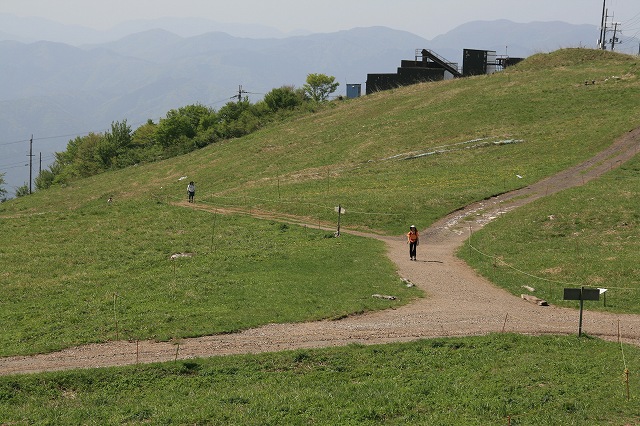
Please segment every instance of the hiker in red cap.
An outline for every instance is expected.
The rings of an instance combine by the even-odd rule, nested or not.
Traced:
[[[409,245],[410,255],[410,260],[416,260],[416,249],[419,242],[419,234],[415,226],[416,225],[411,225],[410,230],[407,235],[407,241]]]

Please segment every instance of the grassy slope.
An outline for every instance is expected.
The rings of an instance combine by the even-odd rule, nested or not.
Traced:
[[[469,250],[469,242],[459,253],[469,264],[498,285],[517,295],[528,292],[523,289],[523,285],[535,288],[535,295],[556,305],[577,307],[578,301],[563,301],[563,288],[584,286],[609,289],[599,303],[592,302],[585,304],[587,309],[640,314],[640,286],[637,254],[640,248],[638,233],[640,222],[639,206],[640,192],[640,156],[620,168],[589,184],[548,197],[519,209],[502,218],[491,223],[475,234],[470,244],[475,250]],[[624,119],[629,130],[640,126],[640,75],[637,58],[629,58],[631,67],[626,72],[613,73],[601,89],[607,91],[607,84],[625,83],[619,92],[596,97],[589,103],[580,105],[580,115],[588,115],[590,109],[602,116],[591,125],[568,125],[566,130],[580,134],[600,131],[615,125],[608,122],[607,106],[619,103],[625,105]],[[529,68],[539,65],[530,60],[525,66]],[[554,64],[560,68],[564,63],[558,59]],[[572,123],[577,119],[569,117],[568,123]],[[588,54],[583,61],[591,59]]]
[[[640,367],[640,350],[586,338],[545,336],[538,337],[502,334],[471,338],[434,339],[411,343],[293,351],[271,354],[222,357],[162,364],[8,377],[0,377],[0,420],[10,424],[104,424],[329,425],[537,425],[631,425],[639,422],[637,372]],[[623,375],[625,367],[631,371],[628,401]]]
[[[250,205],[331,220],[334,206],[341,204],[347,208],[346,225],[367,227],[397,234],[404,231],[409,222],[425,227],[441,216],[473,201],[530,183],[588,157],[634,126],[640,125],[637,98],[640,93],[637,64],[626,58],[611,62],[609,54],[594,53],[594,61],[578,62],[584,51],[558,53],[567,67],[543,68],[539,58],[519,70],[483,77],[416,86],[383,93],[343,104],[333,109],[261,132],[241,141],[241,152],[235,147],[199,154],[206,158],[205,168],[194,168],[192,174],[200,181],[204,201],[219,204]],[[518,144],[468,149],[453,144],[487,137],[489,141],[524,140]],[[383,160],[396,155],[434,151],[440,147],[454,151],[409,160]],[[597,79],[597,86],[585,86],[581,83],[588,78]],[[607,115],[592,107],[607,104]],[[613,74],[625,76],[622,80],[605,80]],[[194,158],[193,163],[203,163]]]
[[[339,103],[335,107],[268,128],[244,138],[214,145],[186,156],[77,183],[68,191],[42,194],[42,199],[54,197],[56,207],[67,200],[75,205],[88,197],[151,195],[164,200],[183,199],[185,185],[178,177],[187,176],[198,182],[198,201],[282,211],[334,222],[334,207],[339,203],[346,207],[345,225],[367,227],[396,234],[404,231],[409,221],[425,227],[441,216],[472,201],[525,185],[587,158],[623,133],[640,124],[638,98],[640,91],[639,69],[636,58],[600,51],[571,49],[532,57],[517,67],[494,75],[412,86]],[[495,141],[514,139],[523,143],[464,149],[478,144],[456,145],[479,138]],[[450,151],[411,160],[387,159],[393,156],[434,151],[441,147]],[[18,200],[10,209],[29,209],[27,200]],[[597,85],[584,86],[584,80],[597,80]],[[78,198],[70,201],[71,194],[78,194]]]
[[[563,288],[585,286],[607,288],[606,298],[598,302],[588,302],[585,308],[615,312],[640,314],[640,268],[637,261],[640,245],[638,234],[640,223],[640,157],[636,155],[633,160],[585,186],[563,192],[518,209],[486,226],[472,237],[471,245],[476,250],[469,250],[469,241],[458,254],[489,279],[517,295],[528,292],[523,289],[523,285],[535,288],[535,295],[555,305],[577,307],[577,301],[563,301]]]
[[[198,307],[198,299],[219,283],[210,281],[212,267],[229,272],[225,279],[235,288],[239,268],[247,267],[239,281],[252,283],[278,262],[260,250],[275,244],[278,259],[296,256],[300,249],[287,251],[279,235],[297,236],[304,248],[328,257],[337,239],[323,239],[323,234],[235,217],[218,217],[215,231],[211,215],[168,206],[164,202],[183,198],[185,184],[177,179],[186,174],[200,182],[198,196],[210,203],[262,207],[333,221],[332,206],[339,202],[348,207],[347,224],[399,233],[409,221],[425,226],[437,217],[469,201],[525,184],[588,157],[625,131],[640,124],[637,59],[581,50],[534,56],[514,70],[496,76],[410,87],[349,102],[318,114],[177,159],[91,178],[64,189],[47,191],[0,206],[0,222],[5,240],[0,248],[0,318],[5,353],[36,351],[95,338],[94,330],[104,327],[99,338],[113,338],[114,292],[119,295],[117,310],[123,334],[175,336],[180,329],[197,335],[202,318],[184,319],[191,310],[216,311],[212,305]],[[0,422],[102,423],[339,424],[506,424],[506,416],[512,416],[512,424],[637,424],[637,383],[631,380],[631,401],[626,403],[622,368],[638,373],[638,349],[587,339],[495,335],[469,339],[438,339],[410,344],[218,358],[205,361],[0,378]],[[593,269],[587,266],[599,257],[620,258],[624,275],[633,275],[632,263],[637,247],[637,161],[601,181],[516,211],[474,237],[474,244],[511,262],[524,258],[541,259],[530,270],[553,275],[583,269],[594,284],[607,275],[602,262]],[[416,160],[367,162],[406,152],[422,151],[483,136],[523,139],[524,143],[450,152]],[[261,249],[229,253],[238,243],[223,230],[242,235],[245,229],[260,229],[251,238]],[[383,264],[382,247],[346,238],[339,244],[356,247]],[[196,250],[199,256],[177,265],[175,274],[165,260],[170,252]],[[62,330],[88,323],[79,335],[56,339]],[[140,315],[158,308],[148,303],[166,304],[150,322]],[[321,283],[332,277],[318,264],[313,267]],[[115,209],[105,210],[104,199],[116,195]],[[174,316],[171,309],[185,302],[189,310]],[[585,255],[595,240],[607,248]],[[43,333],[52,318],[60,316],[57,327]],[[370,265],[354,269],[356,282]],[[351,299],[371,293],[367,287],[357,290]],[[382,264],[377,273],[390,274],[390,266]],[[594,87],[580,84],[586,79],[599,81]],[[393,277],[374,282],[395,285]],[[510,251],[489,251],[500,244]],[[516,243],[523,240],[534,243],[526,248]],[[606,105],[608,114],[592,106]],[[357,212],[389,213],[368,216]],[[606,200],[592,202],[607,192]],[[603,229],[613,236],[603,240]],[[320,296],[304,295],[317,302]]]
[[[186,156],[98,176],[3,204],[0,213],[6,244],[1,248],[2,273],[3,350],[6,354],[46,350],[79,343],[114,338],[116,318],[131,336],[164,338],[233,330],[264,322],[329,317],[383,306],[362,302],[374,292],[400,293],[402,304],[416,295],[399,286],[379,244],[345,237],[349,254],[326,264],[335,247],[317,234],[308,238],[305,246],[282,249],[293,271],[284,284],[283,293],[300,283],[299,271],[309,268],[319,275],[315,286],[335,280],[335,271],[350,271],[344,282],[361,285],[348,295],[336,294],[334,300],[348,300],[348,306],[318,305],[313,300],[326,296],[320,288],[313,297],[298,293],[295,302],[286,298],[271,314],[252,321],[240,319],[224,322],[243,286],[225,302],[217,300],[225,276],[203,272],[244,269],[248,259],[259,258],[261,267],[242,275],[242,283],[267,282],[266,288],[279,281],[277,272],[265,279],[262,271],[274,268],[273,257],[260,258],[278,231],[251,221],[215,233],[210,214],[188,211],[166,203],[184,199],[186,175],[198,183],[197,202],[265,209],[301,215],[332,224],[335,219],[334,206],[340,203],[347,209],[343,225],[401,233],[410,221],[423,227],[447,213],[469,202],[530,183],[591,156],[624,132],[640,124],[640,83],[636,58],[598,51],[571,49],[532,57],[514,69],[490,76],[412,86],[338,104],[319,113],[298,118],[241,139],[215,145]],[[222,260],[219,253],[195,258],[177,282],[165,260],[174,251],[212,252],[215,245],[233,254]],[[358,251],[380,268],[375,271],[343,263]],[[244,238],[251,253],[245,253],[236,233],[246,228],[261,230]],[[518,143],[482,146],[470,141],[484,138],[489,141],[522,140]],[[220,304],[223,323],[210,322],[210,310]],[[298,313],[285,317],[279,312],[292,303],[298,306]],[[408,153],[441,152],[407,160]],[[113,194],[116,202],[108,212],[104,200]],[[317,250],[314,264],[309,266],[308,250]],[[68,316],[59,314],[66,305],[75,307]],[[607,115],[593,105],[607,105]],[[291,228],[298,242],[302,230]],[[267,291],[256,294],[257,305]],[[585,86],[584,80],[596,80],[597,84]],[[382,278],[370,281],[368,273]],[[85,329],[69,331],[71,325]]]

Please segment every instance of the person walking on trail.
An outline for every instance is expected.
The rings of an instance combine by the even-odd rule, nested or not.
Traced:
[[[188,184],[187,188],[188,198],[188,202],[192,203],[194,202],[195,192],[195,185],[193,181],[192,181]]]
[[[407,234],[407,241],[409,245],[410,256],[410,260],[417,261],[416,256],[417,246],[419,243],[419,234],[415,226],[416,225],[411,225],[410,230]]]

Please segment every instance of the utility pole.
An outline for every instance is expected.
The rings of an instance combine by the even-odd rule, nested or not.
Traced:
[[[33,135],[31,135],[30,143],[29,160],[29,194],[33,193],[32,192],[32,165],[34,154],[33,156],[32,151]]]
[[[606,22],[606,0],[603,0],[603,7],[601,21],[600,32],[600,36],[598,42],[598,48],[604,50],[605,46],[604,48],[605,42],[604,42],[606,35],[606,28],[605,30]]]
[[[604,23],[602,31],[601,49],[606,51],[607,39],[607,34],[610,30],[607,25],[607,22],[608,18],[612,18],[615,16],[611,15],[608,15],[608,9],[605,10],[604,19]]]
[[[247,92],[242,89],[242,85],[239,85],[238,93],[237,98],[238,98],[238,102],[239,104],[242,100],[242,95],[249,92]]]
[[[616,42],[617,42],[620,40],[616,37],[617,33],[617,29],[619,24],[620,24],[619,22],[615,22],[614,24],[613,22],[614,27],[613,36],[611,40],[611,50],[614,51]]]

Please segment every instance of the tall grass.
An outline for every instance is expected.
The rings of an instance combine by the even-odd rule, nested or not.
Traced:
[[[566,337],[534,337],[503,334],[480,337],[425,340],[413,343],[293,351],[269,354],[221,357],[151,365],[18,376],[0,377],[0,421],[9,424],[134,424],[303,425],[368,425],[391,424],[433,425],[617,425],[637,423],[639,383],[632,379],[627,392],[624,371],[629,369],[633,378],[640,367],[640,349],[586,338]]]

